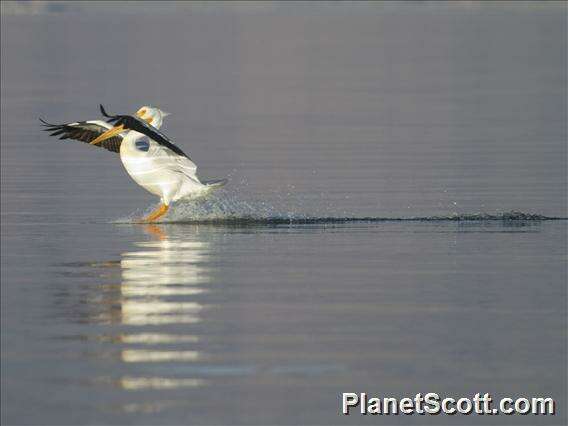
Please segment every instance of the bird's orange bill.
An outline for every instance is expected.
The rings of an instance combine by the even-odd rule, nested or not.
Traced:
[[[119,125],[112,128],[97,137],[97,138],[90,142],[90,144],[95,145],[96,145],[124,131],[124,127],[123,125]]]
[[[125,130],[123,125],[119,125],[112,128],[97,137],[97,138],[90,142],[90,144],[96,145],[124,131]],[[153,121],[151,117],[147,118],[143,118],[143,115],[139,110],[136,114],[136,116],[144,120],[149,124]]]

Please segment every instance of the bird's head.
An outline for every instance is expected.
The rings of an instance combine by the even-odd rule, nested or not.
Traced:
[[[148,106],[142,106],[135,114],[138,118],[146,122],[157,129],[161,127],[164,117],[170,114],[157,108]],[[91,144],[96,145],[106,140],[119,134],[125,130],[124,124],[119,124],[106,131],[89,143]],[[105,111],[103,106],[100,105],[101,112],[105,117],[110,118],[109,122],[114,122],[125,116],[111,116]]]
[[[149,106],[143,106],[137,111],[135,115],[139,118],[145,121],[149,124],[158,129],[160,128],[163,122],[163,118],[170,114],[157,108]]]

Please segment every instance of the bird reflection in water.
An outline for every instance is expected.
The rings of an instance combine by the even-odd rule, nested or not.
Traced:
[[[155,237],[154,241],[135,243],[136,250],[122,253],[120,262],[122,278],[120,290],[122,298],[121,307],[121,322],[126,325],[184,324],[200,322],[199,312],[204,308],[200,303],[191,300],[191,296],[207,292],[201,285],[208,283],[207,269],[202,265],[208,256],[208,243],[201,241],[182,241],[168,238],[164,231],[155,225],[146,225],[145,230]]]
[[[206,372],[211,359],[202,349],[203,324],[204,316],[209,306],[203,303],[210,286],[211,242],[197,226],[153,225],[132,225],[131,231],[140,235],[119,258],[108,261],[67,263],[58,266],[63,278],[53,288],[55,316],[66,325],[55,338],[69,340],[68,352],[59,355],[88,361],[88,368],[67,371],[57,378],[97,386],[111,387],[124,391],[117,402],[100,406],[102,410],[118,410],[124,412],[156,412],[187,405],[188,392],[208,383]]]
[[[77,286],[59,286],[54,296],[58,315],[67,322],[85,327],[80,335],[64,335],[59,338],[99,343],[96,352],[90,352],[94,368],[106,373],[93,377],[88,381],[96,385],[112,386],[128,392],[142,390],[157,391],[193,388],[205,385],[205,380],[187,373],[199,371],[199,363],[207,360],[207,355],[200,350],[199,326],[207,306],[201,301],[208,290],[210,279],[209,266],[211,253],[210,242],[202,238],[197,227],[180,227],[159,225],[134,225],[133,231],[142,230],[149,238],[133,243],[129,250],[121,253],[119,260],[68,264],[64,265],[65,277],[77,277]],[[145,393],[144,401],[139,401],[136,393],[132,393],[128,404],[117,407],[123,411],[161,411],[176,401],[159,401]],[[115,361],[111,375],[107,374],[109,360]],[[98,284],[91,284],[94,278]],[[188,370],[188,363],[194,366]]]
[[[115,384],[126,390],[155,389],[168,389],[200,386],[205,382],[199,378],[175,376],[176,367],[169,369],[175,374],[165,377],[148,374],[152,369],[147,363],[158,364],[195,362],[204,358],[204,354],[193,348],[199,340],[198,335],[167,332],[170,328],[179,329],[178,325],[195,324],[201,321],[200,314],[206,307],[194,297],[207,292],[206,285],[209,280],[206,264],[209,256],[209,245],[206,241],[170,238],[165,227],[153,225],[146,225],[142,228],[153,240],[135,243],[133,250],[122,253],[120,264],[122,278],[120,288],[120,323],[132,329],[143,328],[144,332],[124,333],[117,338],[124,347],[119,355],[123,363],[140,364],[140,375],[123,377]]]

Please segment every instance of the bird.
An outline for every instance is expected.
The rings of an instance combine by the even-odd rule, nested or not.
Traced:
[[[197,175],[197,167],[193,160],[159,130],[165,117],[170,114],[155,107],[143,106],[133,115],[109,115],[103,105],[99,105],[101,113],[108,121],[93,120],[61,124],[52,124],[40,118],[45,130],[52,136],[59,136],[59,139],[71,139],[80,141],[118,153],[126,171],[135,182],[151,193],[160,197],[160,205],[147,216],[137,221],[143,223],[156,222],[168,212],[171,203],[183,199],[195,199],[225,185],[227,179],[202,180]]]

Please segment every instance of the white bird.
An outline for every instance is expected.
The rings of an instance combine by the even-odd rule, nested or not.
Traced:
[[[154,222],[168,212],[170,203],[185,198],[196,198],[224,185],[227,180],[221,179],[205,181],[199,179],[196,173],[197,167],[185,153],[158,130],[162,126],[163,118],[169,114],[157,108],[146,106],[139,109],[134,116],[126,115],[108,115],[101,104],[100,108],[103,115],[109,118],[108,122],[95,120],[63,124],[51,124],[40,119],[52,136],[60,136],[60,139],[73,139],[89,143],[120,154],[121,160],[126,170],[136,183],[161,198],[161,205],[141,222]]]

